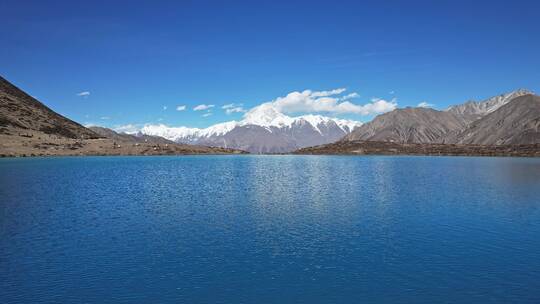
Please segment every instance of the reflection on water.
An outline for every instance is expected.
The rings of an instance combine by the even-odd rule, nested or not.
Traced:
[[[534,303],[539,302],[540,276],[540,160],[516,158],[268,156],[205,156],[201,157],[103,157],[39,159],[0,159],[0,303],[103,302],[128,303],[240,303],[307,302],[311,303],[406,302],[435,302]]]

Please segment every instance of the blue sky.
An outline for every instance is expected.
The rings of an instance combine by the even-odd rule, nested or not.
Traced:
[[[346,88],[346,93],[356,92],[360,96],[349,101],[357,105],[370,104],[372,97],[390,101],[395,97],[399,107],[412,106],[425,101],[440,109],[470,99],[480,99],[522,87],[540,92],[540,46],[539,1],[384,1],[230,1],[19,1],[1,0],[2,16],[0,58],[0,74],[60,113],[82,123],[94,123],[112,127],[128,124],[163,123],[172,126],[204,127],[219,122],[242,118],[243,112],[226,114],[222,106],[230,103],[241,104],[245,110],[295,91],[311,90],[318,91]],[[334,112],[322,114],[364,121],[371,119],[373,114]],[[214,105],[208,117],[208,110],[192,111],[200,104]],[[186,106],[185,111],[176,111],[176,106]],[[77,96],[82,92],[90,92],[85,96]]]

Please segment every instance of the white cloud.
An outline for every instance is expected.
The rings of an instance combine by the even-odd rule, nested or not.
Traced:
[[[288,115],[292,113],[328,113],[337,116],[341,114],[355,114],[363,116],[374,115],[391,111],[397,108],[398,104],[396,99],[387,100],[375,98],[363,103],[357,102],[352,99],[361,97],[356,92],[346,93],[346,89],[342,88],[325,91],[313,91],[309,90],[292,92],[282,97],[277,98],[271,101],[262,103],[246,110],[242,103],[232,103],[223,105],[219,107],[227,114],[238,113],[245,113],[242,121],[247,121],[256,118],[257,121],[272,121],[280,117],[287,117],[282,114]],[[195,111],[201,111],[201,117],[208,117],[214,114],[212,112],[216,106],[211,104],[199,104],[192,109]],[[114,129],[120,132],[136,133],[143,125],[128,124],[123,126],[118,126]],[[176,108],[184,110],[188,108],[182,105]],[[228,123],[236,123],[234,120]]]
[[[353,93],[343,96],[339,96],[346,90],[342,88],[329,91],[316,91],[306,90],[302,92],[291,92],[284,97],[280,97],[266,104],[271,104],[278,112],[287,113],[304,112],[302,113],[324,112],[338,114],[342,114],[347,113],[352,114],[367,115],[378,114],[394,110],[397,106],[396,98],[389,101],[381,99],[374,99],[369,103],[361,105],[350,102],[349,99],[358,97],[358,94]]]
[[[128,124],[126,125],[120,125],[113,128],[113,130],[119,133],[125,133],[129,134],[136,133],[140,130],[140,126],[133,124]]]
[[[243,103],[231,103],[229,104],[224,105],[220,108],[224,109],[228,109],[236,107],[242,107],[243,105]]]
[[[346,91],[346,89],[344,88],[339,88],[337,89],[336,89],[328,91],[319,91],[313,92],[311,93],[313,97],[325,97],[329,96],[338,95]]]
[[[88,91],[85,91],[78,93],[75,95],[83,97],[88,97],[91,93]]]
[[[238,104],[234,103],[230,103],[232,104],[227,104],[221,107],[223,109],[224,109],[226,114],[239,113],[244,113],[248,111],[243,108],[243,104],[241,103]]]
[[[354,92],[349,94],[348,94],[339,98],[340,101],[344,101],[349,99],[361,97],[360,96],[358,93]]]
[[[103,116],[99,118],[102,120],[110,120],[111,118],[107,116]]]
[[[163,106],[163,110],[167,110],[168,107],[167,106]]]
[[[426,102],[422,102],[418,104],[417,107],[426,108],[431,108],[435,105]]]
[[[209,109],[214,107],[214,105],[210,105],[202,104],[200,105],[198,105],[192,109],[195,111],[200,111]]]
[[[246,110],[242,107],[234,107],[232,108],[228,108],[225,110],[226,114],[239,113],[244,113],[248,111]]]
[[[182,106],[177,106],[176,109],[178,111],[182,111],[186,110],[186,106],[184,105],[180,105]]]

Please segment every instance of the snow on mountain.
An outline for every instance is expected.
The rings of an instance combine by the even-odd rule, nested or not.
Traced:
[[[446,111],[451,112],[455,114],[466,115],[476,115],[483,116],[493,112],[517,97],[534,93],[530,91],[525,89],[519,89],[514,91],[504,94],[499,95],[480,102],[474,101],[470,101],[466,103],[449,107]]]
[[[316,129],[320,132],[318,128],[319,125],[327,125],[331,122],[337,123],[337,126],[345,132],[348,133],[352,132],[355,128],[361,126],[362,124],[361,122],[343,119],[331,118],[319,115],[306,115],[295,118],[296,121],[301,120],[305,120]]]
[[[146,125],[140,130],[141,134],[158,136],[181,143],[241,149],[256,153],[273,153],[288,152],[299,148],[330,143],[338,140],[355,131],[360,133],[374,123],[367,124],[363,127],[358,129],[362,124],[361,122],[334,118],[311,114],[294,117],[289,116],[281,112],[271,101],[253,108],[245,114],[242,120],[225,122],[202,129],[183,127],[169,127],[165,125]],[[517,97],[533,93],[523,88],[509,93],[499,95],[480,102],[472,101],[459,105],[453,106],[440,113],[439,117],[435,123],[430,120],[426,124],[432,128],[439,123],[447,121],[451,127],[445,125],[426,136],[431,140],[442,129],[445,133],[446,128],[455,127],[454,117],[460,121],[466,123],[474,121],[495,111]],[[406,126],[405,119],[401,118],[388,122],[397,125],[390,128],[395,131]],[[418,117],[414,117],[411,123],[417,124]],[[391,117],[391,113],[380,118]],[[406,109],[399,112],[408,113]],[[430,111],[426,110],[419,114]],[[428,115],[431,120],[432,115]],[[445,117],[449,115],[453,117]]]
[[[202,129],[198,128],[180,127],[170,127],[163,124],[153,125],[145,125],[139,132],[146,135],[151,135],[158,136],[177,142],[188,143],[196,141],[200,138],[223,135],[229,132],[240,124],[235,121],[230,121],[228,122],[221,123]]]
[[[245,114],[244,118],[240,123],[240,125],[255,125],[265,127],[275,127],[282,128],[286,127],[290,128],[295,124],[299,124],[306,122],[319,132],[320,132],[318,126],[321,124],[326,125],[331,122],[335,123],[345,132],[351,132],[356,127],[360,126],[362,123],[357,121],[347,120],[327,117],[319,115],[306,115],[295,117],[291,117],[277,111],[273,105],[269,103],[266,103],[254,108]]]
[[[315,145],[333,142],[348,134],[361,125],[361,122],[349,120],[332,118],[319,115],[306,115],[295,117],[288,116],[276,110],[269,102],[254,108],[246,113],[242,121],[231,121],[217,124],[204,129],[183,127],[169,127],[163,124],[153,125],[146,125],[140,130],[140,134],[158,136],[181,143],[195,144],[226,147],[230,148],[234,147],[252,152],[261,153],[287,152],[292,150],[310,145]]]
[[[280,112],[270,103],[264,103],[252,109],[245,114],[244,118],[241,122],[242,125],[255,125],[263,127],[278,127],[278,128],[290,126],[294,123],[294,118],[288,116]]]

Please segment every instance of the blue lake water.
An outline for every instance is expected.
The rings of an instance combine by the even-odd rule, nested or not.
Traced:
[[[540,159],[510,158],[291,156],[186,156],[182,157],[111,157],[0,159],[0,303],[386,303],[540,303]]]

